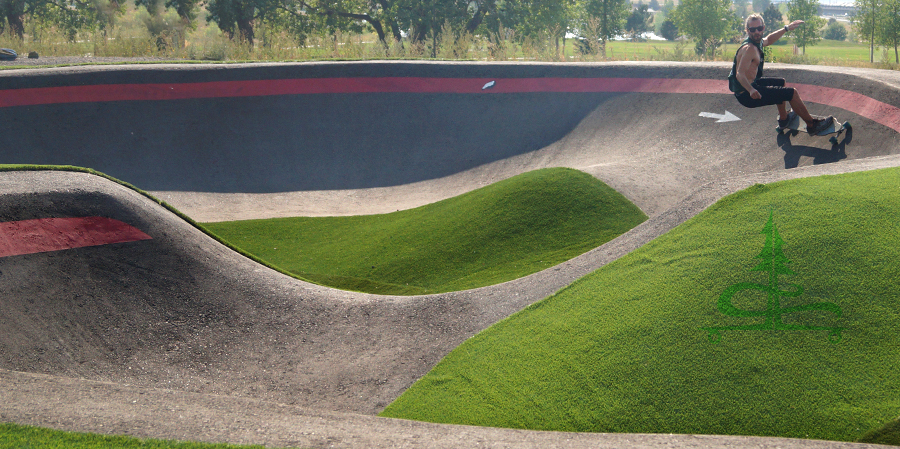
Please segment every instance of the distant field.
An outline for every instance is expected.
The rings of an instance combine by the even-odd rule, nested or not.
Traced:
[[[680,51],[688,56],[693,56],[693,42],[682,43],[663,41],[633,42],[613,41],[608,43],[607,56],[616,60],[678,60],[672,56]],[[831,65],[847,65],[852,66],[868,64],[869,58],[869,48],[867,44],[863,44],[828,40],[822,40],[816,45],[806,47],[806,57],[814,61]],[[785,62],[802,62],[802,55],[793,55],[794,48],[789,38],[786,44],[781,45],[777,44],[770,47],[776,56],[776,61]],[[734,44],[725,44],[719,51],[718,59],[731,61],[739,45]],[[880,62],[882,58],[882,52],[876,48],[875,61]]]

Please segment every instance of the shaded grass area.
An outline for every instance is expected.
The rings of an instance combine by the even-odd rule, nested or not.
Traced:
[[[900,292],[895,285],[900,275],[900,168],[758,185],[724,198],[707,210],[650,243],[488,329],[458,347],[384,411],[382,416],[446,423],[567,431],[757,435],[852,441],[896,418],[900,409]],[[778,276],[778,291],[804,291],[799,295],[778,297],[781,307],[829,302],[841,307],[841,316],[823,310],[781,314],[784,324],[844,327],[840,342],[830,343],[827,330],[761,330],[725,331],[719,343],[712,343],[703,327],[764,323],[763,317],[736,317],[723,314],[717,307],[721,294],[738,283],[767,283],[767,273],[753,271],[766,249],[767,236],[762,233],[771,211],[782,242],[783,266],[789,269]],[[732,297],[735,308],[753,311],[765,310],[771,297],[759,290],[745,289]],[[896,443],[896,424],[885,426],[886,442]]]
[[[240,445],[167,441],[169,440],[140,439],[124,436],[114,436],[60,431],[37,427],[20,425],[8,423],[0,423],[0,449],[26,449],[30,448],[53,449],[108,449],[112,448],[121,449],[260,449],[264,446],[255,445],[251,446]]]
[[[867,433],[857,441],[859,442],[875,444],[895,445],[900,446],[900,416],[894,420],[890,421],[883,426]]]
[[[607,185],[587,174],[573,169],[553,168],[526,173],[462,195],[418,208],[381,215],[342,217],[308,217],[209,223],[203,225],[231,243],[299,277],[336,288],[382,294],[410,295],[462,290],[494,284],[518,278],[553,266],[603,244],[639,224],[647,218],[636,206]]]

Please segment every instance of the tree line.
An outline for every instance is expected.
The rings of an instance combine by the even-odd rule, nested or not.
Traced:
[[[854,18],[854,25],[860,40],[870,44],[870,62],[874,62],[874,49],[877,44],[886,48],[894,48],[895,63],[900,63],[900,53],[898,49],[900,45],[900,0],[856,0],[855,4],[857,12]]]
[[[491,36],[499,40],[509,39],[555,41],[574,35],[578,40],[580,50],[604,55],[607,42],[615,37],[630,34],[634,36],[657,27],[668,40],[683,36],[693,39],[697,55],[710,55],[724,43],[739,41],[744,32],[743,22],[749,11],[761,11],[770,31],[785,23],[781,10],[768,0],[733,0],[681,0],[677,6],[670,0],[660,7],[657,0],[634,6],[630,0],[0,0],[0,30],[23,39],[26,21],[58,28],[72,41],[80,31],[108,31],[125,11],[128,2],[145,7],[152,19],[146,22],[150,35],[159,36],[164,26],[154,22],[168,9],[176,11],[182,30],[195,29],[201,7],[207,11],[206,20],[214,23],[230,38],[254,44],[257,26],[286,33],[302,45],[311,33],[324,34],[374,32],[380,44],[387,47],[396,43],[453,40],[474,34]],[[860,39],[875,45],[897,48],[900,44],[900,0],[855,0],[859,12],[854,20]],[[818,0],[788,0],[786,21],[805,20],[808,24],[791,33],[795,44],[802,48],[816,43],[826,22],[818,16]],[[660,13],[652,15],[650,5]],[[654,18],[662,24],[654,26]]]

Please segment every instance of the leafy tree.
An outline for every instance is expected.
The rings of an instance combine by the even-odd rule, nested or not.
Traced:
[[[614,37],[623,34],[626,21],[631,11],[631,3],[627,0],[578,0],[575,7],[575,25],[578,35],[586,47],[582,50],[593,52],[593,45],[599,41],[600,54],[605,57],[606,42]]]
[[[21,40],[24,36],[25,0],[0,0],[0,24],[0,33],[5,29],[4,22],[8,23],[10,29],[10,33],[15,35]]]
[[[453,29],[464,29],[469,20],[469,3],[464,0],[397,0],[395,5],[398,22],[402,29],[408,29],[410,39],[414,42],[423,42],[429,37],[435,42],[439,41],[442,28],[448,25]],[[436,56],[436,49],[432,48],[432,56]]]
[[[803,49],[804,54],[807,46],[816,45],[820,39],[819,29],[825,25],[825,20],[818,15],[819,4],[818,0],[789,0],[788,5],[788,21],[803,20],[805,24],[792,32],[795,44]]]
[[[874,62],[874,47],[876,43],[876,39],[878,27],[878,17],[881,10],[881,6],[882,0],[855,0],[856,13],[852,20],[857,34],[860,40],[870,44],[870,62]]]
[[[554,38],[564,36],[570,19],[570,15],[574,6],[574,0],[530,0],[517,2],[517,21],[508,23],[505,26],[516,30],[518,36],[523,37],[537,38],[543,34],[549,34]]]
[[[24,20],[26,16],[43,23],[56,25],[65,35],[69,41],[74,41],[78,32],[84,30],[106,29],[124,9],[124,5],[109,0],[0,0],[0,31],[4,30],[3,21],[9,25],[9,32],[20,39],[24,39]]]
[[[694,38],[697,42],[697,54],[707,54],[719,46],[733,27],[734,15],[731,10],[731,0],[683,0],[672,13],[672,18],[681,32]]]
[[[178,47],[184,47],[186,30],[194,28],[198,4],[198,0],[168,0],[164,2],[160,0],[135,0],[135,6],[144,6],[149,14],[145,21],[145,25],[152,36],[156,38],[158,48],[163,49],[168,45],[166,37],[172,38],[176,42]],[[165,16],[166,8],[174,8],[180,19],[178,23],[172,22]]]
[[[762,16],[765,24],[768,29],[773,30],[778,29],[775,27],[781,27],[784,23],[782,14],[778,7],[774,4],[770,4],[762,11]]]
[[[258,12],[263,10],[257,8],[257,2],[254,0],[209,0],[206,6],[208,13],[207,18],[207,22],[215,22],[222,31],[231,39],[237,38],[252,44],[254,40],[254,21],[258,18]]]
[[[840,41],[846,40],[848,34],[846,28],[841,24],[834,19],[830,19],[828,24],[822,35],[824,39]]]
[[[674,41],[678,36],[678,28],[674,21],[668,18],[663,21],[660,30],[660,35],[664,38],[669,41]]]
[[[653,19],[652,15],[648,10],[648,5],[639,4],[637,8],[633,9],[626,21],[625,29],[632,34],[635,38],[641,34],[647,32],[650,28],[650,24]]]
[[[366,23],[374,29],[382,45],[388,46],[386,26],[395,40],[400,42],[401,32],[394,16],[393,3],[389,0],[370,1],[360,0],[269,0],[262,16],[267,22],[287,30],[301,43],[305,40],[307,33],[313,30],[331,34],[341,31],[358,32],[362,30],[361,23]]]
[[[478,28],[494,35],[499,35],[503,29],[510,29],[515,30],[515,36],[520,39],[528,39],[535,40],[546,37],[556,40],[564,37],[573,13],[575,5],[574,0],[521,0],[515,1],[494,0],[478,3],[470,1],[470,13],[472,17],[465,26],[465,32],[474,33]],[[478,10],[471,9],[474,5]]]
[[[886,47],[893,47],[895,54],[895,63],[900,63],[900,54],[898,54],[898,47],[900,47],[900,0],[883,0],[882,11],[878,36],[879,42]]]

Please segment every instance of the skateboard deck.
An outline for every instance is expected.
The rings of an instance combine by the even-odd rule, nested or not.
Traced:
[[[833,144],[837,144],[837,138],[846,130],[851,128],[851,124],[848,122],[841,123],[835,118],[829,127],[814,135],[821,136],[826,136],[831,134],[835,134],[828,140]],[[776,130],[779,134],[783,134],[786,132],[793,131],[795,135],[800,132],[807,133],[807,128],[805,123],[798,115],[794,114],[791,120],[786,127],[776,126]]]

